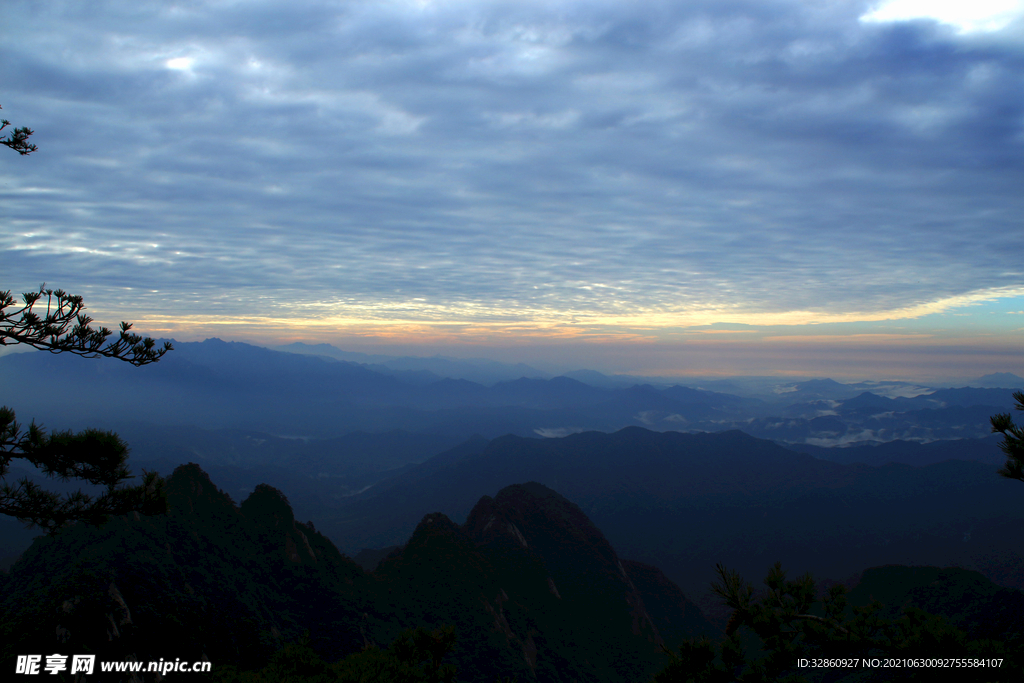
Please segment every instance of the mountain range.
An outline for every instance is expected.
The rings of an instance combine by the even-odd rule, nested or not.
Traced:
[[[699,610],[653,566],[623,561],[581,509],[537,482],[511,486],[478,500],[463,526],[439,513],[424,515],[406,542],[368,574],[343,554],[310,523],[297,522],[285,495],[263,483],[238,506],[195,464],[178,467],[168,480],[169,515],[114,519],[98,529],[79,524],[54,538],[39,538],[2,580],[3,661],[13,667],[15,655],[36,652],[94,653],[102,660],[206,660],[218,667],[260,668],[273,650],[305,634],[318,655],[330,662],[374,644],[386,646],[404,627],[455,625],[457,640],[452,656],[462,680],[493,680],[498,676],[515,676],[524,681],[642,681],[664,662],[661,646],[713,630]]]
[[[432,433],[460,441],[477,434],[489,439],[511,433],[523,436],[558,436],[588,430],[612,432],[627,426],[641,426],[662,431],[722,431],[734,429],[781,442],[828,446],[900,440],[927,441],[984,437],[990,432],[988,416],[1013,409],[1012,388],[906,389],[907,396],[889,396],[866,391],[866,384],[848,385],[828,380],[812,380],[776,387],[776,393],[740,395],[683,385],[594,386],[569,377],[522,377],[486,385],[459,378],[422,378],[375,371],[372,366],[322,356],[287,353],[239,343],[210,339],[203,342],[176,344],[175,351],[153,365],[135,368],[108,358],[86,362],[64,355],[29,353],[0,356],[1,401],[22,414],[61,428],[99,427],[121,431],[135,425],[249,430],[281,437],[330,438],[356,431]],[[899,389],[890,384],[874,387],[889,394]]]

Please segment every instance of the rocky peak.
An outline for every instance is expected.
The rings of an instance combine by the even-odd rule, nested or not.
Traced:
[[[267,484],[259,484],[255,489],[242,503],[240,507],[241,513],[255,523],[261,526],[274,529],[289,529],[294,526],[295,520],[293,511],[285,494],[278,489]]]
[[[614,573],[618,571],[618,558],[604,536],[577,505],[537,481],[505,487],[492,499],[486,496],[481,499],[468,516],[465,528],[472,540],[484,545],[501,546],[511,544],[535,551],[548,562],[559,564],[566,562],[589,565],[599,565]]]
[[[210,535],[232,534],[237,532],[245,535],[250,524],[246,523],[230,496],[212,483],[208,475],[195,462],[177,467],[167,481],[165,488],[167,495],[169,523],[182,526],[197,546],[207,545]]]
[[[537,481],[505,487],[493,498],[483,497],[471,512],[465,525],[467,535],[483,548],[489,548],[504,558],[503,563],[515,566],[521,578],[538,571],[544,574],[544,588],[559,600],[566,600],[573,610],[581,614],[590,612],[598,605],[621,604],[628,612],[632,632],[660,645],[662,640],[644,605],[642,597],[608,541],[577,505]]]
[[[475,545],[463,529],[442,513],[432,513],[424,516],[400,554],[402,560],[419,562],[423,561],[440,566],[459,564],[458,558],[463,558],[468,554],[475,554]]]
[[[255,489],[241,504],[240,513],[254,524],[265,550],[270,553],[283,552],[286,561],[292,564],[317,564],[318,556],[311,544],[306,531],[313,535],[314,530],[296,522],[293,511],[285,494],[278,489],[266,484],[259,484]]]
[[[199,513],[235,511],[235,505],[230,496],[214,485],[205,471],[197,463],[189,463],[177,467],[167,481],[165,486],[169,507],[173,513],[182,513],[189,516]]]

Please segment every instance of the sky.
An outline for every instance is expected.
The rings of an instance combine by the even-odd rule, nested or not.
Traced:
[[[84,296],[90,315],[110,327],[128,319],[143,333],[186,341],[212,337],[257,343],[328,342],[356,352],[489,357],[555,368],[661,375],[772,374],[918,380],[1024,370],[1024,1],[961,2],[809,0],[598,0],[146,1],[46,2],[8,0],[0,33],[0,102],[4,119],[33,129],[37,153],[0,155],[0,288],[23,293],[45,283]]]

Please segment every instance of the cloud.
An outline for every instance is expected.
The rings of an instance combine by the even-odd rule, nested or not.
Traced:
[[[886,0],[861,17],[861,21],[876,22],[907,21],[917,19],[930,19],[956,27],[958,33],[971,33],[1000,31],[1024,15],[1024,4],[1019,0],[976,0],[970,3],[953,1],[939,2],[924,0]]]
[[[330,324],[516,326],[558,334],[600,334],[726,322],[784,324],[916,317],[1024,289],[1019,267],[1024,209],[1024,54],[1019,43],[974,40],[930,22],[863,23],[864,2],[329,2],[264,0],[256,3],[128,3],[14,2],[4,16],[20,29],[5,40],[5,116],[35,129],[40,151],[27,158],[7,157],[0,171],[5,287],[34,288],[42,279],[85,295],[95,308],[170,320],[197,317]]]

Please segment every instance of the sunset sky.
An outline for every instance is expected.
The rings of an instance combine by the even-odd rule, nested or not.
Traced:
[[[90,314],[108,327],[127,319],[146,334],[186,341],[210,337],[258,343],[327,342],[355,351],[420,355],[482,356],[558,369],[669,375],[771,374],[925,380],[1024,370],[1024,1],[957,2],[810,0],[596,0],[144,1],[48,2],[8,0],[0,33],[0,106],[14,126],[30,126],[39,151],[29,156],[0,153],[0,289],[31,292],[43,282],[84,296]]]

